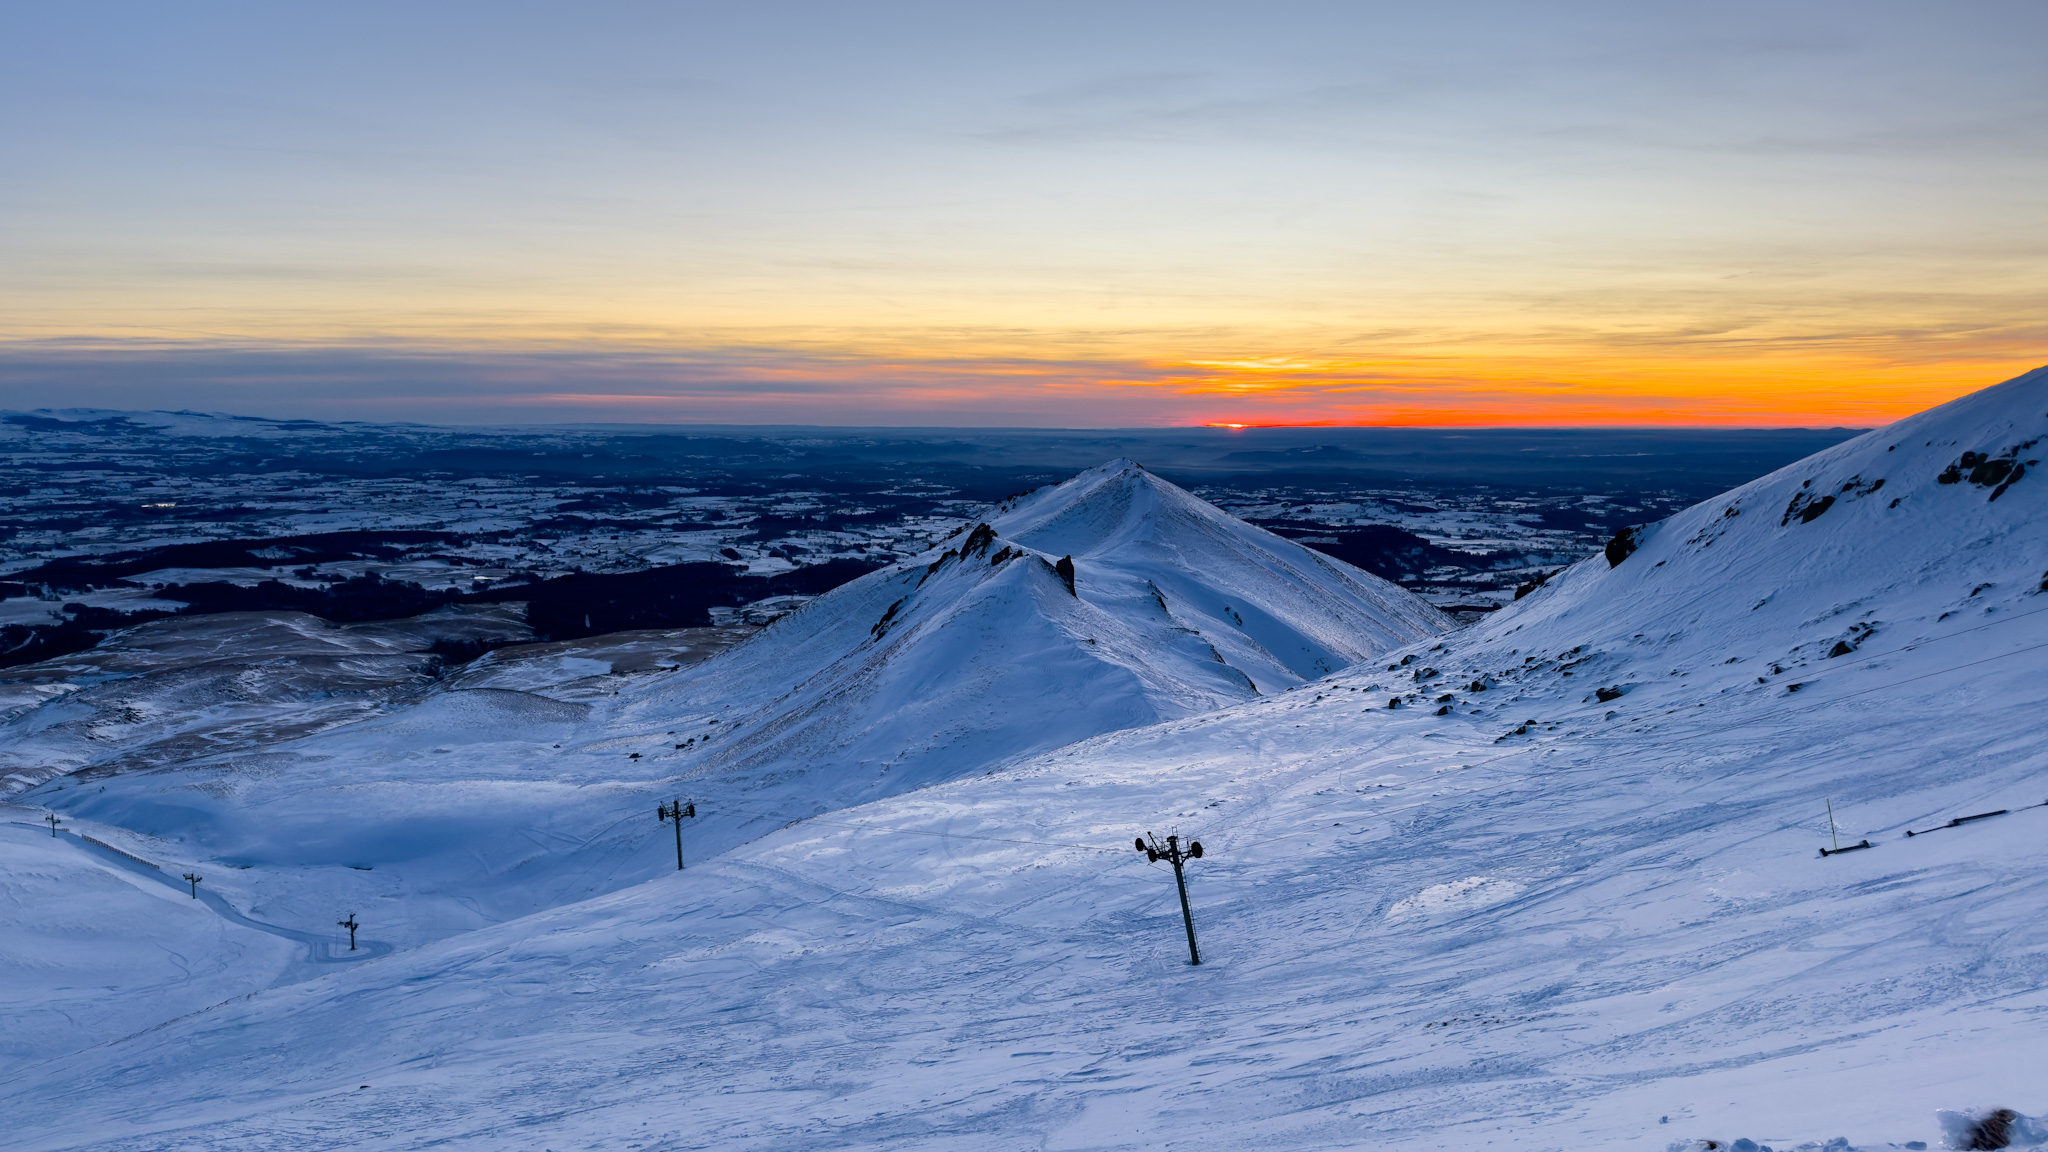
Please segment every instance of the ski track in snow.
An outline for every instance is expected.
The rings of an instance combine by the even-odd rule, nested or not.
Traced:
[[[730,843],[688,869],[414,946],[17,1070],[0,1094],[26,1149],[271,1149],[275,1148],[996,1149],[1644,1147],[1745,1136],[1783,1148],[1843,1135],[1857,1148],[1936,1138],[1934,1109],[1977,1104],[2042,1111],[2039,1030],[2048,1009],[2048,719],[2045,476],[2001,488],[1935,477],[1964,451],[1998,452],[2048,432],[2048,374],[2036,373],[1838,446],[1653,527],[1620,565],[1589,559],[1486,622],[1236,706],[1103,735],[856,807],[793,813],[794,792],[731,787]],[[1127,847],[1143,832],[1200,837],[1208,851],[1188,869],[1205,963],[1188,966],[1170,872]],[[539,792],[643,804],[665,781],[575,783],[564,768],[532,779]],[[544,841],[658,853],[663,828],[621,845],[511,810]],[[1844,844],[1868,837],[1875,848],[1823,859],[1830,799]],[[1904,833],[2002,807],[2008,814],[1908,840]],[[520,885],[519,864],[489,882]]]

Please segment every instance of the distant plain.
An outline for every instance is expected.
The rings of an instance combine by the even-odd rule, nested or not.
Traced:
[[[558,641],[625,629],[755,623],[872,568],[919,553],[996,501],[1118,456],[1132,458],[1230,512],[1401,584],[1468,620],[1512,600],[1517,587],[1597,550],[1618,529],[1661,517],[1851,436],[1855,429],[1612,429],[1192,428],[1153,430],[1000,430],[624,425],[477,427],[284,421],[201,414],[45,410],[0,414],[0,665],[29,663],[86,646],[116,627],[169,613],[299,609],[340,622],[406,617],[454,602],[525,602],[537,636]]]

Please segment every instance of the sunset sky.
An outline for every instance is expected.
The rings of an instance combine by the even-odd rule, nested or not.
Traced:
[[[1884,422],[2048,361],[2048,3],[2006,2],[1250,3],[272,3],[13,4],[0,37],[0,407],[194,408],[273,416],[483,422],[581,421],[1116,426],[1210,423],[1855,425]]]

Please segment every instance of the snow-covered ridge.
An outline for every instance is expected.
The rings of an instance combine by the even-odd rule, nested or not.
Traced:
[[[1965,397],[1838,445],[1639,531],[1608,551],[1569,568],[1519,604],[1459,636],[1458,651],[1511,649],[1549,659],[1576,647],[1577,683],[1607,673],[1626,689],[1617,658],[1629,650],[1692,664],[1693,690],[1712,683],[1718,693],[1787,693],[1866,647],[1888,650],[1980,625],[2031,600],[2048,581],[2048,475],[2037,472],[2048,435],[2048,368]],[[1486,670],[1442,661],[1449,681]]]
[[[720,717],[718,738],[692,766],[690,778],[805,775],[810,800],[830,804],[907,790],[1119,729],[1185,717],[1294,686],[1392,647],[1448,631],[1448,620],[1420,599],[1384,581],[1227,516],[1129,461],[1115,461],[1019,499],[926,555],[861,578],[808,604],[735,651],[671,676],[669,682],[621,701],[615,732]]]

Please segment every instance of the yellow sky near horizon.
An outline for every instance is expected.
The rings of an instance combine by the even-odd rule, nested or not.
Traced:
[[[372,3],[332,21],[237,3],[177,17],[141,7],[115,23],[50,10],[27,20],[0,58],[0,135],[17,161],[0,181],[0,405],[199,407],[279,414],[856,423],[1876,424],[2048,362],[2048,84],[2027,48],[2048,14],[2018,2],[1947,11],[1831,2],[1660,12],[1575,0],[1545,7],[1479,0],[1465,9],[1325,4],[1069,7],[1000,16],[885,3],[860,13],[799,3],[796,22],[724,8],[617,3],[498,19]]]

